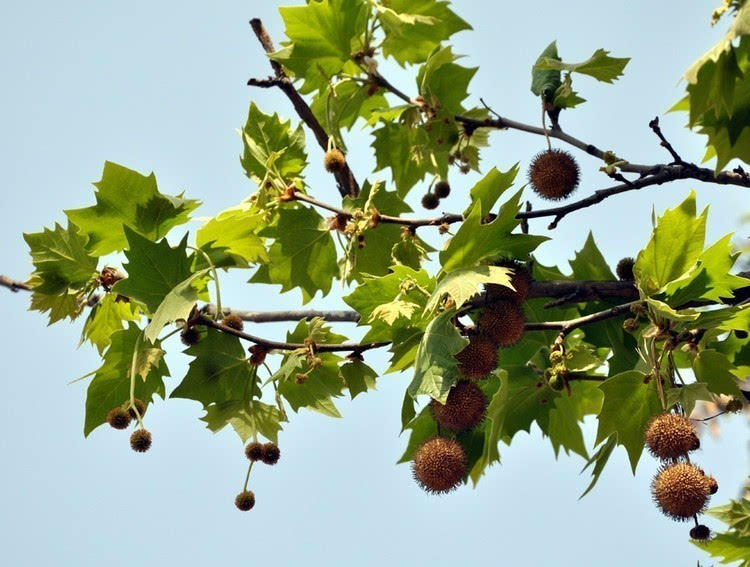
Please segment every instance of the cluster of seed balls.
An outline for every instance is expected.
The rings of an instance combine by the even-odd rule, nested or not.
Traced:
[[[107,423],[113,428],[119,430],[123,430],[127,428],[133,420],[138,418],[128,399],[123,405],[115,407],[109,411],[106,417]],[[140,453],[145,452],[151,447],[152,441],[151,433],[143,428],[136,430],[131,434],[130,441],[131,448],[135,451]],[[133,404],[142,418],[146,411],[146,405],[142,400],[135,398]]]
[[[450,390],[444,405],[432,399],[430,407],[433,416],[438,425],[438,435],[423,442],[415,452],[412,469],[415,480],[427,493],[443,494],[453,490],[463,483],[467,473],[468,460],[463,447],[457,440],[442,435],[443,430],[460,433],[472,430],[481,424],[486,414],[487,398],[476,382],[488,378],[498,365],[498,348],[510,346],[520,340],[524,332],[525,318],[521,305],[527,299],[531,283],[531,277],[527,269],[515,261],[500,261],[498,265],[515,269],[511,281],[515,291],[507,287],[495,284],[488,285],[486,291],[489,304],[480,312],[476,328],[469,336],[469,344],[454,357],[459,361],[458,369],[463,378]]]
[[[244,451],[247,458],[253,463],[259,461],[272,466],[278,462],[281,454],[278,445],[272,442],[263,444],[257,441],[252,441],[246,446]],[[245,489],[236,496],[235,501],[235,506],[242,511],[249,511],[255,506],[255,496],[253,491]]]
[[[666,516],[677,521],[688,521],[693,518],[696,524],[690,531],[690,538],[699,541],[708,541],[711,537],[710,529],[706,526],[698,523],[697,515],[704,511],[711,496],[717,492],[718,484],[714,478],[705,474],[703,470],[690,462],[687,454],[700,448],[700,442],[694,427],[689,418],[676,413],[663,413],[651,419],[645,434],[645,445],[654,457],[659,459],[664,463],[653,479],[651,489],[655,503]]]
[[[422,198],[421,203],[424,208],[430,210],[436,209],[439,205],[441,199],[447,198],[450,194],[450,184],[445,180],[440,180],[435,185],[432,191],[428,191]]]

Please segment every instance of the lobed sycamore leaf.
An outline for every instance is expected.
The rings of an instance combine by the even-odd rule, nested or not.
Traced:
[[[361,393],[366,393],[367,391],[376,389],[377,372],[365,363],[357,359],[353,359],[339,367],[340,377],[343,379],[348,389],[352,400]]]
[[[124,328],[124,323],[130,321],[139,322],[140,318],[139,310],[133,303],[125,301],[117,301],[117,294],[107,293],[97,304],[92,307],[85,322],[79,346],[87,340],[97,347],[100,356],[110,344],[113,333]]]
[[[479,181],[471,188],[470,193],[471,203],[464,212],[464,216],[468,216],[477,202],[480,207],[479,213],[482,218],[488,216],[495,204],[505,191],[511,188],[516,178],[519,171],[519,164],[517,163],[505,172],[501,172],[495,166]]]
[[[245,400],[232,400],[210,405],[206,408],[206,415],[200,419],[206,423],[208,429],[215,433],[221,430],[227,425],[231,425],[243,443],[260,435],[273,442],[278,444],[278,432],[282,430],[281,422],[285,421],[284,417],[277,407],[262,402],[256,399],[249,399]]]
[[[155,241],[165,236],[172,228],[188,221],[190,213],[200,205],[200,201],[159,193],[154,173],[144,176],[135,171],[110,162],[105,162],[102,179],[93,185],[97,188],[96,195],[96,205],[85,208],[65,210],[68,219],[80,227],[80,233],[89,239],[85,246],[93,256],[101,256],[125,249],[127,244],[126,227],[149,240]]]
[[[196,246],[202,249],[210,258],[216,268],[229,268],[233,267],[246,268],[251,264],[267,262],[268,256],[262,240],[257,233],[265,224],[263,214],[251,205],[243,204],[223,211],[203,224],[196,232]],[[195,255],[196,268],[203,268],[208,267],[202,254]]]
[[[715,394],[724,394],[736,397],[742,398],[742,393],[737,384],[737,369],[728,359],[724,354],[712,349],[704,349],[695,358],[693,362],[693,367],[697,380],[704,383],[709,391]]]
[[[102,365],[95,373],[87,392],[84,435],[88,436],[95,428],[105,423],[107,413],[112,409],[121,405],[130,400],[131,379],[130,374],[135,354],[137,375],[141,378],[135,380],[135,397],[142,400],[147,405],[151,403],[155,394],[164,398],[166,394],[163,378],[170,375],[163,357],[164,352],[159,341],[152,345],[141,340],[142,332],[132,321],[127,328],[113,333],[110,345],[104,355]]]
[[[720,562],[724,564],[732,564],[738,567],[750,567],[750,536],[741,536],[735,533],[717,533],[710,542],[702,542],[692,541],[692,543],[715,558],[719,558]]]
[[[535,66],[535,69],[546,71],[562,71],[575,72],[593,77],[599,81],[611,84],[615,80],[622,76],[624,68],[630,60],[630,58],[614,58],[609,56],[609,52],[601,48],[596,50],[592,56],[584,62],[573,64],[563,62],[557,57],[555,53],[549,56],[542,56]]]
[[[588,494],[594,488],[600,477],[614,449],[617,445],[617,433],[613,433],[607,438],[606,442],[601,445],[597,451],[587,462],[580,474],[584,473],[593,463],[592,475],[592,479],[589,485],[579,498],[579,500]]]
[[[370,320],[383,320],[387,325],[392,326],[398,318],[403,318],[410,320],[419,307],[416,303],[400,300],[396,300],[379,305],[373,311],[370,316]]]
[[[421,66],[417,76],[417,85],[420,96],[432,107],[439,107],[455,114],[462,114],[465,110],[461,103],[468,97],[468,86],[478,68],[465,68],[453,62],[460,58],[452,53],[452,48],[448,46],[443,48],[437,48],[430,55],[426,62]]]
[[[574,259],[569,261],[571,267],[573,271],[573,277],[578,280],[612,280],[616,279],[609,266],[596,244],[593,236],[593,232],[590,231],[586,241],[582,249],[576,252]]]
[[[691,415],[695,406],[698,401],[709,401],[713,400],[713,396],[707,387],[707,384],[703,382],[693,382],[695,383],[685,384],[678,388],[671,388],[666,391],[666,403],[669,408],[679,403],[687,416]]]
[[[515,291],[511,282],[513,269],[502,267],[484,265],[472,268],[467,268],[450,273],[441,279],[429,299],[425,308],[426,312],[435,309],[446,295],[452,298],[455,304],[455,309],[459,309],[470,299],[479,293],[481,284],[495,284],[507,287]]]

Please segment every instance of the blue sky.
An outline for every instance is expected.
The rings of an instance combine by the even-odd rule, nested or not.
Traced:
[[[385,375],[376,391],[338,404],[345,419],[337,420],[306,412],[294,415],[281,436],[282,459],[277,467],[258,467],[252,474],[257,508],[244,515],[231,504],[242,485],[246,464],[239,439],[229,429],[215,436],[203,427],[199,404],[184,400],[159,401],[148,416],[155,446],[144,456],[129,451],[127,435],[101,428],[84,441],[82,433],[86,382],[65,384],[99,366],[98,355],[86,346],[76,351],[81,324],[46,327],[44,317],[26,312],[26,298],[0,291],[4,328],[0,345],[4,366],[0,483],[5,487],[0,522],[0,545],[7,565],[196,565],[250,562],[284,565],[444,565],[499,562],[510,565],[693,565],[705,556],[686,541],[688,528],[662,518],[650,503],[649,482],[657,463],[645,456],[633,478],[623,450],[618,448],[595,492],[577,501],[588,482],[581,459],[563,455],[557,460],[538,430],[516,436],[512,448],[501,447],[502,461],[478,485],[441,498],[427,497],[413,484],[408,466],[395,466],[406,440],[399,437],[401,402],[408,375]],[[252,99],[263,109],[291,116],[291,105],[277,92],[246,88],[247,77],[268,75],[269,68],[247,22],[260,16],[278,43],[284,30],[275,2],[135,2],[17,2],[6,6],[0,25],[1,108],[0,155],[3,219],[0,225],[0,272],[23,279],[30,269],[22,234],[63,219],[62,209],[89,205],[105,159],[157,175],[161,190],[204,200],[198,215],[211,215],[242,200],[254,188],[239,166],[240,141],[237,134]],[[681,97],[680,74],[724,31],[708,26],[714,1],[620,3],[535,1],[533,10],[516,3],[465,0],[455,8],[475,29],[455,36],[455,50],[480,69],[472,85],[472,103],[481,96],[500,113],[525,122],[538,123],[538,105],[528,90],[530,64],[553,38],[565,59],[583,60],[599,47],[633,58],[623,79],[612,87],[583,79],[577,84],[588,103],[562,117],[564,127],[579,137],[642,163],[668,160],[647,124]],[[564,266],[592,231],[610,264],[642,247],[649,237],[651,206],[660,211],[680,202],[694,186],[701,206],[710,205],[709,242],[736,228],[748,202],[746,189],[681,182],[629,194],[564,220],[540,250],[540,261]],[[698,461],[720,481],[715,504],[735,496],[748,471],[747,422],[737,415],[724,422],[720,439],[705,438]],[[280,295],[270,286],[247,287],[237,275],[223,279],[224,303],[247,309],[291,308],[299,304],[298,291]],[[483,166],[506,169],[520,160],[523,168],[544,143],[540,138],[516,132],[494,133]],[[704,140],[683,128],[684,116],[662,116],[662,128],[685,159],[701,159]],[[349,138],[352,168],[363,179],[374,163],[367,136],[355,131]],[[311,145],[308,181],[318,196],[334,199],[336,189],[318,164],[322,153]],[[582,155],[582,196],[608,184],[595,162]],[[174,342],[169,360],[173,386],[184,373],[188,361]],[[444,209],[459,211],[473,176],[456,185]],[[413,76],[387,64],[384,69],[405,91],[413,88]],[[339,290],[313,302],[314,307],[341,307]],[[287,325],[253,326],[254,333],[281,337]],[[384,355],[372,354],[367,363],[383,369]],[[546,235],[546,221],[536,221],[531,230]],[[358,331],[347,324],[339,329],[355,339]],[[592,421],[585,432],[590,443],[596,429]],[[745,226],[737,238],[749,237]]]

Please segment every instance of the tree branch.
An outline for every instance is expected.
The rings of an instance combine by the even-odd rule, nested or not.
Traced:
[[[313,133],[319,145],[325,152],[328,148],[329,137],[307,103],[296,89],[280,64],[274,60],[270,60],[276,78],[266,79],[249,79],[248,85],[266,88],[275,87],[280,88],[291,102],[297,114],[310,129]],[[360,188],[347,162],[343,169],[335,174],[339,191],[342,197],[348,196],[355,197],[359,194]],[[273,42],[259,19],[255,18],[250,20],[250,24],[258,40],[266,53],[273,53],[275,49]]]

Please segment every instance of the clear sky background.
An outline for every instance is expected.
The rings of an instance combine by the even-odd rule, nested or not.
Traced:
[[[3,375],[1,382],[0,548],[5,565],[321,565],[691,565],[712,563],[688,541],[688,526],[664,519],[651,504],[649,484],[657,463],[645,455],[634,478],[619,447],[594,492],[577,501],[590,480],[579,457],[555,456],[537,429],[517,435],[511,448],[501,447],[502,459],[478,484],[441,498],[427,497],[413,483],[408,465],[395,466],[406,440],[399,437],[401,400],[409,375],[388,375],[379,380],[378,391],[339,403],[343,421],[304,411],[294,416],[279,438],[283,457],[276,467],[257,467],[251,483],[258,503],[251,513],[238,513],[232,503],[243,482],[247,463],[238,437],[228,429],[215,436],[203,427],[199,403],[185,400],[158,401],[147,417],[155,446],[144,456],[131,452],[126,434],[102,427],[85,440],[82,435],[86,382],[65,384],[100,365],[95,349],[77,346],[81,324],[46,327],[44,316],[26,312],[27,296],[0,290]],[[31,269],[22,235],[63,220],[62,209],[89,205],[105,159],[157,176],[161,190],[204,200],[198,215],[211,215],[238,202],[255,189],[238,164],[241,142],[235,130],[243,124],[251,99],[266,111],[293,112],[279,91],[251,90],[246,78],[268,75],[270,68],[246,22],[260,16],[278,44],[284,31],[275,1],[163,2],[9,2],[0,21],[0,159],[2,206],[0,272],[23,279]],[[454,7],[475,29],[455,36],[455,50],[480,69],[472,85],[472,104],[481,96],[503,115],[537,124],[538,104],[529,91],[530,67],[540,51],[555,38],[564,60],[584,60],[599,46],[632,58],[624,78],[612,87],[582,78],[575,80],[587,104],[562,116],[563,127],[580,138],[644,164],[668,160],[647,124],[681,97],[680,74],[725,31],[708,26],[714,1],[567,2],[496,2],[465,0]],[[631,193],[565,219],[539,251],[540,260],[564,267],[592,230],[609,263],[637,252],[650,237],[650,210],[675,206],[696,186],[699,206],[711,205],[707,239],[712,242],[736,227],[750,200],[746,189],[682,182]],[[697,461],[718,478],[717,505],[735,496],[748,473],[748,428],[743,416],[724,420],[720,439],[705,438]],[[281,296],[273,286],[243,286],[243,275],[223,279],[224,303],[247,309],[291,308],[299,304],[298,290]],[[519,160],[524,168],[545,142],[537,137],[512,131],[495,133],[482,164],[506,169]],[[662,128],[684,158],[699,160],[704,139],[683,129],[684,116],[662,116]],[[323,154],[311,143],[307,178],[317,196],[335,199],[335,187],[320,165]],[[356,133],[349,138],[353,171],[363,180],[374,163],[367,136]],[[609,184],[595,161],[579,155],[583,168],[582,196]],[[460,210],[475,175],[456,180],[445,210]],[[175,386],[189,362],[175,339],[168,360]],[[413,77],[387,64],[385,68],[404,91],[414,90]],[[286,325],[257,325],[251,331],[271,337],[282,337]],[[342,306],[338,290],[312,307]],[[368,353],[367,362],[384,369],[384,354]],[[546,234],[546,220],[531,223],[532,232]],[[338,330],[356,339],[355,327],[345,323]],[[590,442],[596,433],[593,419],[585,431]],[[410,200],[418,208],[419,189]]]

